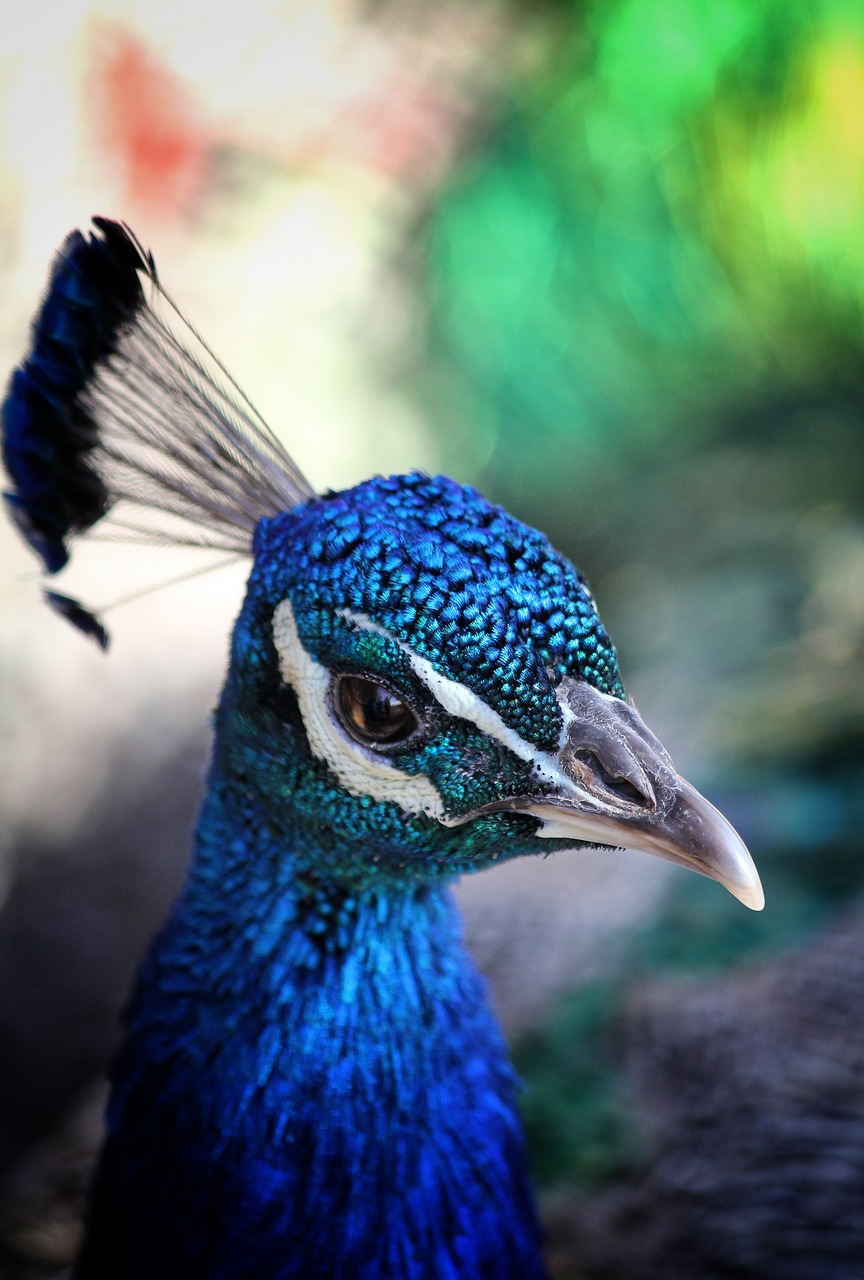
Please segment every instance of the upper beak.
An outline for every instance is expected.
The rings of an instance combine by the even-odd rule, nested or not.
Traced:
[[[582,682],[566,677],[556,689],[565,719],[565,734],[559,754],[540,770],[552,784],[547,795],[518,798],[493,807],[529,813],[542,821],[539,837],[621,846],[653,853],[717,880],[745,905],[757,911],[764,907],[764,892],[749,851],[728,821],[694,788],[677,773],[667,752],[644,724],[633,707]]]

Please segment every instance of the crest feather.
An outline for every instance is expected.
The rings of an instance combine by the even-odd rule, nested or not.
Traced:
[[[12,518],[51,574],[61,570],[69,558],[68,541],[106,518],[105,535],[116,539],[205,547],[250,554],[254,529],[261,518],[290,510],[315,494],[261,417],[162,289],[153,260],[125,225],[96,217],[89,237],[75,230],[66,239],[55,260],[46,295],[33,325],[32,349],[11,378],[3,410],[3,459],[13,487],[5,496]]]

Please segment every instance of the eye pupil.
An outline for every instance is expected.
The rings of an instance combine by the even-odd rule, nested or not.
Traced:
[[[382,684],[364,677],[344,676],[339,681],[336,694],[337,706],[346,729],[360,742],[368,744],[391,744],[406,740],[417,729],[417,719],[410,707]]]

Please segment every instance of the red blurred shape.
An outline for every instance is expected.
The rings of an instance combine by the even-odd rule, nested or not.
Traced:
[[[190,90],[146,46],[135,34],[121,27],[100,25],[94,44],[94,56],[84,87],[85,99],[92,111],[91,127],[99,144],[119,166],[123,201],[166,215],[186,210],[204,187],[212,138],[203,126],[202,114]]]

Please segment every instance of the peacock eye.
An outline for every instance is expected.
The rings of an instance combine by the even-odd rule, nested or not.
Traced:
[[[418,718],[412,709],[387,687],[371,678],[345,675],[337,678],[334,691],[334,703],[341,722],[349,734],[362,744],[370,747],[394,745],[407,741],[419,727]]]

